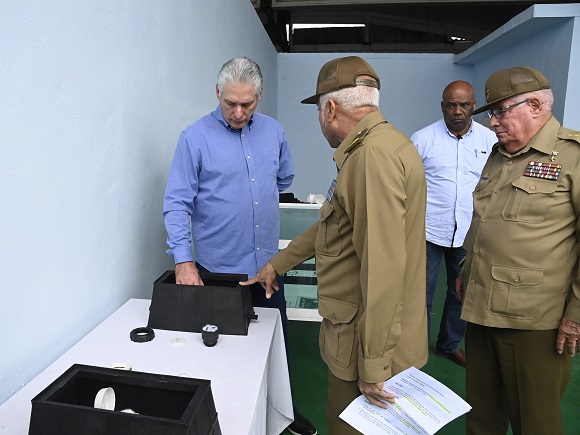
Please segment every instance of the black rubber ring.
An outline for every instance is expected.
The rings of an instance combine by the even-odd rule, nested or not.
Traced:
[[[148,327],[139,327],[134,329],[130,333],[130,339],[134,342],[147,342],[153,340],[155,334],[152,328]]]

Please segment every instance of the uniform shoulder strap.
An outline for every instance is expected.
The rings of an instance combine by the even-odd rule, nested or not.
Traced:
[[[351,143],[346,149],[344,152],[345,154],[349,154],[351,153],[356,149],[363,145],[364,145],[364,139],[372,129],[378,125],[383,123],[387,123],[386,119],[385,121],[378,122],[378,123],[369,128],[363,130],[358,133],[353,139]]]
[[[560,139],[575,141],[576,143],[580,144],[580,132],[570,129],[563,127],[561,127],[558,132],[557,137]]]

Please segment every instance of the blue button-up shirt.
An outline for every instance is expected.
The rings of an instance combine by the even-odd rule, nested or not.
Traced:
[[[449,131],[443,119],[436,122],[414,133],[411,138],[421,156],[425,170],[427,186],[426,235],[427,241],[445,247],[461,247],[470,224],[473,210],[473,200],[472,193],[481,175],[482,169],[497,139],[495,132],[473,120],[467,133],[460,138]]]
[[[224,119],[219,106],[216,110],[193,123],[182,132],[178,141],[167,184],[164,201],[164,219],[168,236],[169,254],[173,256],[175,263],[193,261],[192,242],[195,253],[195,260],[212,272],[246,274],[251,278],[278,251],[279,231],[279,193],[290,186],[294,176],[294,170],[288,145],[282,127],[273,118],[255,112],[252,118],[241,131],[231,128]]]

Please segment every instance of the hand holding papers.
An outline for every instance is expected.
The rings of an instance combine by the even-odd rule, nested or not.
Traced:
[[[386,410],[370,404],[362,395],[356,398],[339,416],[356,429],[364,434],[385,434],[394,435],[405,434],[432,435],[452,420],[468,412],[472,408],[465,401],[444,385],[428,375],[415,368],[411,367],[386,381],[384,386],[385,390],[396,394],[396,403],[388,405]]]

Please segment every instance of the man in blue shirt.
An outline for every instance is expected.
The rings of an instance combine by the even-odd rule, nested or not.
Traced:
[[[187,127],[180,135],[167,184],[164,201],[164,219],[168,236],[169,254],[173,256],[176,266],[176,284],[203,285],[199,272],[247,274],[250,278],[278,252],[279,232],[279,193],[291,185],[294,173],[290,152],[282,127],[273,118],[254,112],[262,96],[263,79],[259,66],[249,58],[239,57],[227,61],[219,71],[216,92],[219,104],[215,110]],[[287,329],[286,303],[283,291],[268,300],[260,284],[256,284],[251,291],[254,306],[278,308],[281,312],[285,341],[288,342]],[[316,429],[295,410],[295,420],[288,429],[295,434],[316,434]],[[279,285],[283,286],[282,277],[278,277]]]
[[[442,258],[445,258],[447,277],[447,290],[436,347],[436,354],[449,359],[464,367],[466,362],[465,353],[458,345],[465,335],[465,322],[460,318],[461,310],[461,301],[455,291],[455,281],[461,269],[459,264],[466,255],[462,245],[471,221],[473,206],[472,192],[481,175],[481,171],[493,146],[497,140],[494,132],[471,119],[476,106],[472,85],[464,81],[454,81],[444,89],[441,104],[443,118],[432,124],[414,133],[411,138],[421,156],[425,170],[427,185],[426,235],[427,245],[427,303],[428,325],[430,330],[432,304]]]

